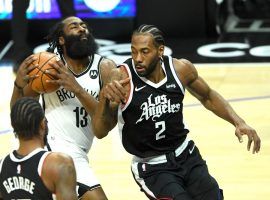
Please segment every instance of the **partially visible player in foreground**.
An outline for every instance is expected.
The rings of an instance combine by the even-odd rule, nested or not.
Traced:
[[[44,146],[46,143],[48,131],[47,121],[45,117],[44,112],[39,102],[32,98],[28,97],[25,97],[18,100],[11,109],[11,123],[15,134],[19,141],[19,148],[8,155],[0,161],[0,199],[44,199],[48,200],[53,199],[54,194],[58,200],[73,200],[77,199],[76,189],[76,174],[74,164],[72,158],[66,154],[50,152],[44,150]]]
[[[222,96],[212,89],[208,85],[199,75],[193,64],[187,60],[174,58],[164,55],[165,42],[161,31],[153,25],[142,25],[132,34],[131,46],[132,58],[126,60],[122,66],[112,71],[112,81],[101,91],[99,104],[92,119],[94,132],[98,138],[105,137],[118,121],[123,145],[128,152],[134,155],[132,163],[132,173],[137,183],[150,199],[183,200],[222,200],[223,196],[215,179],[209,174],[207,166],[194,142],[187,137],[189,131],[184,122],[183,113],[183,101],[186,89],[194,96],[209,110],[235,126],[235,133],[241,143],[243,134],[248,136],[248,151],[253,143],[253,153],[258,153],[260,149],[260,139],[254,129],[247,125],[243,119],[239,117],[230,105]]]

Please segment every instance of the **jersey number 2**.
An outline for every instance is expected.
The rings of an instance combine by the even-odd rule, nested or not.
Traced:
[[[87,117],[88,113],[86,111],[84,107],[77,107],[72,111],[75,112],[76,116],[76,126],[79,127],[86,127],[87,125]]]
[[[158,140],[164,138],[165,138],[165,134],[162,135],[162,134],[165,130],[166,129],[165,125],[165,121],[159,121],[161,122],[156,122],[155,124],[155,128],[161,129],[157,132],[159,133],[156,133],[156,140]]]

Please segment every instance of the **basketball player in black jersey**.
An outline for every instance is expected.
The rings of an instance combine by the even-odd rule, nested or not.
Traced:
[[[132,173],[137,183],[150,199],[183,200],[220,200],[224,198],[215,179],[209,174],[207,166],[194,142],[187,137],[188,131],[183,119],[183,100],[186,88],[194,96],[209,110],[235,126],[235,133],[241,143],[243,134],[248,136],[248,150],[253,146],[252,153],[258,153],[260,149],[260,139],[254,129],[247,125],[243,119],[239,117],[230,105],[222,96],[212,89],[208,85],[200,76],[192,63],[184,59],[178,59],[163,55],[165,42],[161,31],[153,25],[142,25],[133,33],[131,43],[131,51],[132,57],[117,69],[112,71],[112,81],[101,91],[99,103],[92,121],[95,134],[99,138],[105,137],[108,133],[118,122],[122,137],[122,142],[125,149],[134,156],[132,163]],[[120,109],[117,108],[120,103]]]
[[[48,131],[47,122],[42,107],[34,98],[25,97],[18,100],[11,109],[11,123],[15,133],[19,140],[19,148],[8,155],[0,161],[0,199],[53,199],[53,194],[59,200],[73,200],[77,199],[76,189],[76,174],[73,160],[67,154],[48,152],[43,149],[45,144]]]

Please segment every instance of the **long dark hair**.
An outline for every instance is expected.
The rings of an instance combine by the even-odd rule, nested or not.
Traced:
[[[64,33],[63,30],[65,24],[63,23],[66,18],[56,24],[50,29],[49,33],[45,38],[48,42],[49,43],[49,47],[47,49],[48,52],[54,53],[55,51],[56,48],[57,50],[57,51],[60,55],[61,58],[63,56],[63,52],[62,47],[59,43],[59,37],[63,36]]]

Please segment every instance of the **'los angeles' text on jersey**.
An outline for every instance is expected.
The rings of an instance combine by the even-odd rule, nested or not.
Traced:
[[[148,97],[146,102],[142,103],[142,104],[140,107],[142,111],[142,113],[140,117],[136,122],[136,124],[144,120],[148,120],[150,117],[152,121],[156,121],[162,114],[171,113],[175,113],[180,111],[181,105],[180,103],[172,104],[171,105],[171,100],[167,98],[167,95],[153,96],[153,94],[149,94],[151,95]]]

